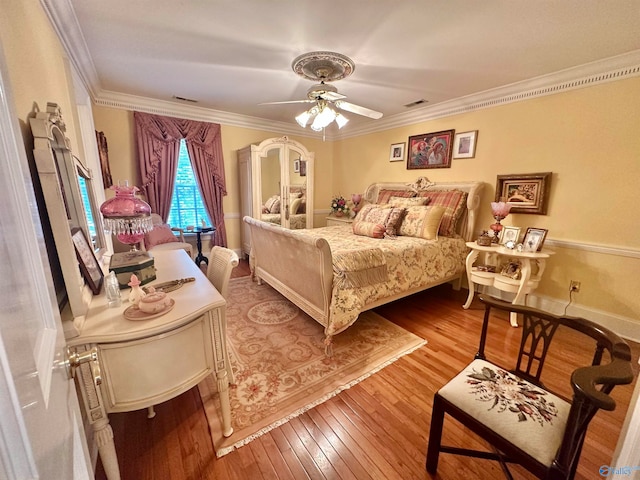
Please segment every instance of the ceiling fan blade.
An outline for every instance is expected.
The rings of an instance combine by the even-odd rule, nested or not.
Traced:
[[[361,115],[366,116],[373,119],[380,119],[383,115],[382,113],[360,106],[347,102],[339,100],[334,102],[335,106],[343,110],[353,113]]]
[[[306,100],[283,101],[275,102],[266,102],[258,104],[259,105],[268,105],[285,104],[306,103],[314,103],[317,101],[313,100],[306,99]]]
[[[346,96],[339,93],[337,92],[327,91],[320,95],[320,98],[330,101],[334,101],[346,98]]]

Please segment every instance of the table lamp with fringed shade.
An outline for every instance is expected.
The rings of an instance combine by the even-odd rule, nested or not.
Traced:
[[[103,217],[103,226],[106,233],[114,234],[118,240],[125,244],[130,245],[131,251],[137,251],[137,245],[143,238],[145,234],[153,228],[153,224],[150,216],[151,212],[151,207],[147,203],[134,195],[140,190],[134,186],[129,186],[127,180],[122,184],[115,186],[109,187],[115,191],[115,197],[107,200],[101,205],[100,210]]]
[[[511,205],[503,201],[498,202],[491,202],[492,213],[496,223],[489,225],[494,234],[494,238],[492,239],[492,243],[498,243],[499,239],[500,232],[502,231],[503,227],[500,222],[510,214]]]

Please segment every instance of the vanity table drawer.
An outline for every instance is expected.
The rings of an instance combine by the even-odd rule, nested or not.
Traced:
[[[136,410],[157,404],[174,397],[191,388],[213,371],[213,351],[211,327],[208,313],[184,326],[160,335],[126,342],[98,345],[100,363],[103,375],[102,389],[108,413]],[[143,362],[145,368],[137,368]]]

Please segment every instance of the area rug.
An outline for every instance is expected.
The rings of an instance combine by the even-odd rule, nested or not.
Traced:
[[[235,383],[230,389],[233,433],[228,439],[222,436],[220,407],[215,378],[209,376],[198,385],[208,421],[216,455],[220,457],[264,434],[363,380],[401,357],[424,345],[426,341],[407,331],[371,311],[362,313],[354,325],[334,337],[332,358],[325,356],[323,327],[308,316],[267,284],[258,285],[247,276],[230,280],[227,307],[227,329],[228,347]]]

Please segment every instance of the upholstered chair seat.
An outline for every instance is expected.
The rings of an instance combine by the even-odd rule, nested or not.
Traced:
[[[163,222],[160,215],[153,213],[151,216],[154,227],[151,231],[146,234],[141,244],[141,250],[150,252],[183,249],[193,258],[193,250],[192,245],[185,240],[183,229],[171,226]]]

